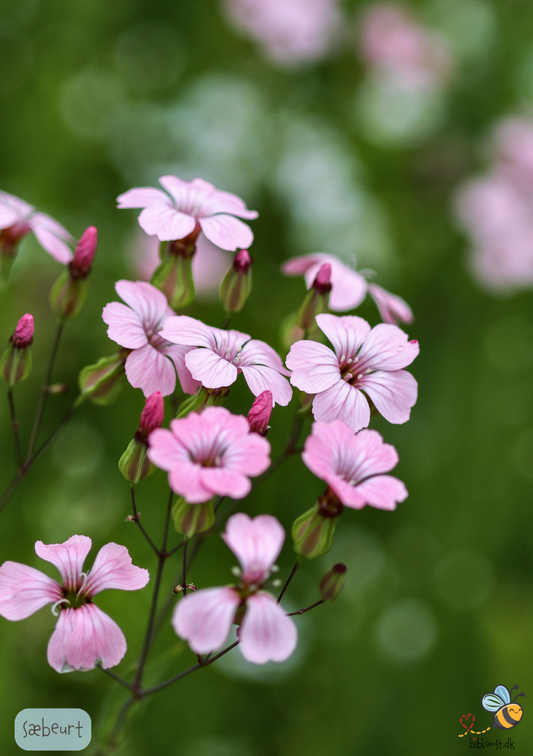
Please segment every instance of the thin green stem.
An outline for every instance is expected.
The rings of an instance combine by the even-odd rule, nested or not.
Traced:
[[[185,597],[187,594],[187,548],[188,540],[189,539],[185,538],[183,548],[183,565],[182,569],[183,573],[182,581],[183,589],[183,596]]]
[[[281,601],[300,564],[300,559],[298,558],[295,563],[278,597],[277,601],[278,605]]]
[[[9,406],[10,410],[11,422],[14,438],[14,447],[17,470],[21,469],[23,461],[19,435],[19,423],[16,416],[13,394],[13,389],[10,387],[7,392]]]
[[[303,614],[324,603],[325,603],[323,599],[321,599],[308,607],[292,612],[286,614],[286,616],[294,616]]]
[[[130,683],[125,680],[109,669],[103,667],[99,664],[96,666],[103,671],[107,675],[124,687],[131,691],[134,691],[134,686]]]
[[[144,528],[140,521],[140,514],[137,510],[136,505],[135,494],[135,490],[133,484],[130,488],[131,492],[131,496],[133,512],[133,520],[138,526],[141,532],[157,556],[159,556],[159,551],[154,543]]]
[[[59,321],[57,325],[47,366],[45,376],[37,406],[36,413],[24,462],[24,466],[27,467],[32,457],[40,427],[44,411],[46,400],[48,396],[54,365],[57,354],[60,341],[64,326],[63,322]]]

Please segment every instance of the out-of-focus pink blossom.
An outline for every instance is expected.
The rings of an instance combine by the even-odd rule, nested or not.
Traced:
[[[384,443],[380,434],[373,430],[363,430],[356,434],[342,421],[336,420],[330,423],[313,423],[312,434],[307,438],[302,458],[307,467],[316,475],[327,483],[344,505],[358,510],[367,504],[378,508],[391,510],[396,508],[396,504],[405,500],[408,494],[404,484],[396,478],[385,474],[394,468],[399,460],[395,447]]]
[[[31,314],[27,313],[19,320],[11,338],[14,348],[23,349],[31,345],[33,341],[34,329],[34,320]]]
[[[92,602],[93,596],[105,589],[136,590],[143,588],[149,581],[148,570],[134,566],[126,547],[111,542],[100,548],[90,572],[83,573],[83,565],[92,545],[90,537],[74,535],[62,544],[45,545],[40,540],[34,545],[37,555],[57,567],[63,580],[62,585],[38,570],[16,562],[7,561],[0,568],[0,615],[11,621],[24,619],[47,604],[53,604],[52,611],[60,614],[48,646],[48,662],[58,672],[93,669],[98,662],[105,668],[117,665],[126,653],[126,640],[118,625]]]
[[[164,400],[162,395],[158,390],[148,397],[146,401],[140,417],[139,429],[146,440],[154,430],[162,426],[164,418]]]
[[[76,247],[73,258],[69,264],[70,271],[77,277],[84,278],[90,273],[96,252],[98,241],[98,233],[96,227],[90,226],[86,230],[80,239]]]
[[[370,67],[378,74],[401,85],[417,88],[433,88],[447,81],[453,71],[454,63],[448,47],[443,39],[415,21],[408,8],[394,4],[379,3],[371,6],[363,17],[361,23],[361,48],[363,57]]]
[[[156,235],[160,241],[180,240],[192,233],[198,222],[204,235],[214,244],[231,252],[239,248],[248,248],[253,240],[253,233],[249,227],[238,218],[255,219],[259,213],[247,209],[245,203],[236,195],[218,190],[211,184],[199,178],[189,182],[172,175],[161,176],[159,180],[166,192],[155,188],[133,188],[117,198],[119,208],[144,208],[139,216],[139,224],[148,235]]]
[[[224,4],[230,19],[237,27],[261,45],[268,57],[278,64],[289,66],[319,59],[328,52],[339,28],[340,18],[338,7],[338,0],[224,0]]]
[[[185,363],[194,379],[200,382],[205,388],[214,389],[227,387],[234,383],[241,371],[251,391],[256,396],[266,390],[271,391],[273,402],[285,406],[291,401],[292,389],[284,375],[289,375],[277,353],[267,343],[257,340],[252,340],[249,335],[233,330],[227,331],[205,325],[200,321],[188,316],[175,316],[167,319],[160,333],[161,337],[173,343],[189,348],[185,357]]]
[[[170,430],[158,429],[150,435],[148,457],[155,466],[168,471],[170,487],[190,504],[206,502],[216,494],[236,499],[245,497],[251,489],[250,477],[254,477],[264,472],[270,464],[270,445],[267,440],[250,431],[247,419],[242,416],[235,416],[223,407],[209,407],[200,414],[193,412],[184,418],[171,420]]]
[[[395,324],[399,321],[409,324],[413,321],[412,311],[405,301],[399,297],[374,284],[368,283],[364,276],[351,268],[334,255],[323,253],[315,253],[293,258],[283,264],[282,270],[285,274],[294,276],[303,275],[305,279],[308,289],[313,286],[319,273],[325,264],[330,265],[330,272],[331,292],[329,298],[329,307],[332,311],[339,312],[347,311],[358,307],[364,299],[367,293],[374,299],[384,322]]]
[[[252,519],[245,514],[239,513],[229,518],[223,539],[238,558],[242,568],[241,582],[238,587],[209,588],[188,595],[179,602],[174,612],[172,623],[177,634],[188,641],[193,651],[200,654],[209,653],[220,647],[227,639],[238,609],[245,611],[238,634],[241,651],[245,659],[258,665],[270,661],[282,662],[292,654],[297,644],[297,630],[294,621],[284,613],[281,607],[272,596],[261,589],[266,582],[283,544],[285,534],[281,525],[275,518],[268,515],[261,515]]]
[[[273,406],[272,393],[267,390],[260,394],[253,403],[247,417],[250,428],[252,432],[265,436],[268,430],[268,426]]]
[[[467,181],[458,189],[455,199],[456,216],[473,240],[473,248],[471,262],[474,274],[480,283],[490,290],[501,291],[531,287],[533,283],[533,121],[523,118],[508,118],[497,124],[493,141],[493,163],[488,173],[481,177]]]
[[[67,264],[72,260],[72,252],[69,245],[75,241],[64,227],[48,215],[37,211],[34,207],[13,195],[0,191],[0,245],[9,250],[14,249],[21,239],[29,233],[33,232],[39,243],[56,261]]]
[[[417,381],[404,368],[412,363],[419,352],[418,341],[409,341],[405,333],[394,325],[380,324],[373,328],[362,318],[355,316],[336,316],[328,314],[321,314],[316,317],[317,324],[333,345],[334,351],[320,343],[312,341],[300,341],[293,344],[286,360],[288,367],[292,370],[291,383],[304,392],[315,395],[312,407],[314,418],[319,421],[330,422],[336,419],[342,420],[355,432],[368,426],[370,418],[369,398],[380,414],[390,422],[401,424],[409,419],[411,407],[417,402]]]
[[[213,244],[201,233],[196,244],[196,252],[192,261],[192,270],[196,293],[199,298],[209,299],[218,296],[222,281],[232,262],[232,255]],[[135,238],[128,255],[133,263],[136,274],[141,279],[149,281],[160,262],[159,251],[160,242],[156,236],[148,236],[140,230]]]
[[[185,354],[189,351],[186,347],[174,345],[160,336],[159,332],[168,317],[174,314],[163,294],[151,284],[140,281],[134,282],[122,280],[116,283],[115,288],[118,294],[126,304],[115,302],[107,304],[104,308],[102,316],[104,321],[109,327],[107,332],[109,337],[121,346],[132,350],[125,363],[126,376],[133,388],[141,388],[146,398],[158,390],[164,396],[172,394],[175,388],[176,371],[183,391],[194,395],[199,385],[192,377],[185,364]]]

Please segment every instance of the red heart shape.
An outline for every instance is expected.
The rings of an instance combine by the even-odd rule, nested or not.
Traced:
[[[475,721],[475,717],[473,714],[469,713],[468,715],[461,715],[460,720],[460,724],[464,727],[467,732],[471,730],[473,726]],[[469,724],[468,721],[471,717],[473,719],[472,720]],[[463,719],[465,720],[467,724],[463,723]]]

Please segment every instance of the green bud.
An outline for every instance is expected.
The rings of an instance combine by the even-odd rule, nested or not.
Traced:
[[[192,271],[192,257],[185,257],[171,253],[164,259],[156,269],[151,280],[152,285],[161,290],[165,295],[171,307],[175,310],[183,309],[195,299],[195,289]]]
[[[11,387],[27,378],[31,372],[32,366],[32,357],[30,348],[18,349],[10,342],[0,359],[0,373],[2,377]]]
[[[50,295],[50,304],[53,311],[64,321],[74,320],[79,316],[88,297],[89,291],[89,279],[73,277],[69,268],[67,267],[56,281],[51,290]]]
[[[215,514],[213,508],[212,500],[199,504],[188,504],[181,496],[173,506],[172,514],[176,530],[189,538],[196,534],[208,530],[215,523]]]
[[[328,263],[324,263],[319,270],[313,284],[308,291],[298,313],[297,320],[297,325],[306,333],[311,334],[317,330],[316,319],[317,315],[327,310],[329,296],[332,286],[330,281],[331,267]]]
[[[247,250],[241,249],[235,256],[232,266],[226,275],[221,286],[220,296],[224,309],[229,313],[239,312],[243,307],[251,291],[252,285],[252,275],[251,271],[252,263],[252,259]]]
[[[146,442],[138,439],[136,433],[136,437],[131,441],[126,450],[121,457],[118,464],[120,470],[125,479],[131,483],[136,484],[141,480],[152,474],[156,469],[152,464],[147,457],[148,446]]]
[[[292,528],[292,535],[294,543],[294,549],[297,553],[310,559],[326,554],[331,547],[337,519],[342,512],[343,506],[337,501],[330,501],[324,495],[315,506],[296,519]]]
[[[347,573],[347,567],[342,563],[337,563],[333,567],[322,579],[319,586],[320,594],[323,601],[332,602],[335,600],[343,589],[346,583]]]
[[[79,385],[83,396],[100,405],[107,405],[115,401],[126,381],[125,376],[125,361],[131,350],[123,349],[109,357],[101,358],[96,364],[84,367],[79,376]]]

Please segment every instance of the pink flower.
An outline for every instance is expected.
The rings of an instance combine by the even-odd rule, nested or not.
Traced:
[[[269,422],[273,406],[272,395],[270,391],[266,390],[260,394],[253,403],[247,417],[251,432],[257,433],[265,437],[269,427]]]
[[[307,438],[302,458],[307,467],[316,475],[327,483],[344,505],[358,510],[367,504],[382,509],[392,510],[396,508],[396,503],[404,501],[407,497],[407,491],[403,483],[395,477],[383,474],[394,468],[398,461],[398,455],[394,447],[384,443],[380,434],[373,430],[363,430],[356,434],[342,421],[336,420],[330,423],[313,423],[312,434]]]
[[[363,276],[341,261],[336,256],[324,253],[315,253],[293,258],[283,264],[282,271],[288,275],[304,275],[308,290],[312,286],[321,268],[327,263],[330,267],[330,278],[332,289],[329,298],[329,307],[332,311],[339,312],[347,311],[358,307],[364,299],[367,293],[374,299],[384,322],[395,324],[397,322],[411,323],[413,319],[412,311],[404,300],[397,296],[374,284],[369,284]]]
[[[263,46],[267,55],[276,62],[283,65],[292,65],[321,58],[328,51],[339,25],[338,0],[224,0],[230,20],[238,27]]]
[[[139,225],[148,235],[156,235],[160,241],[170,241],[182,239],[193,232],[198,222],[206,237],[212,242],[223,249],[234,251],[239,247],[248,248],[253,240],[253,234],[250,228],[237,218],[255,219],[259,213],[247,209],[245,203],[237,196],[223,191],[219,191],[211,184],[201,179],[197,178],[190,182],[185,181],[175,176],[169,175],[160,177],[159,181],[168,194],[156,188],[134,188],[118,197],[119,208],[144,208],[139,217]]]
[[[181,346],[175,346],[160,336],[158,332],[168,317],[174,314],[165,297],[158,289],[146,282],[121,280],[116,283],[115,289],[126,305],[116,302],[105,305],[102,316],[104,321],[109,327],[107,333],[110,338],[121,346],[132,350],[125,363],[126,376],[133,387],[142,389],[146,397],[159,390],[163,396],[172,394],[175,388],[176,371],[183,391],[194,395],[199,385],[191,376],[184,362],[185,355],[188,349]]]
[[[251,432],[246,417],[232,415],[227,409],[220,407],[209,407],[200,414],[193,412],[184,418],[171,420],[170,430],[162,429],[154,430],[149,439],[148,459],[156,466],[169,472],[169,485],[190,504],[206,502],[216,494],[237,499],[245,497],[251,490],[250,477],[258,476],[270,466],[270,445],[267,440]]]
[[[117,665],[126,653],[126,640],[118,625],[92,602],[93,596],[105,589],[136,590],[143,588],[149,581],[148,570],[133,566],[127,548],[111,542],[102,547],[96,556],[92,569],[86,573],[82,572],[84,562],[91,548],[91,538],[75,535],[62,544],[45,545],[39,540],[34,547],[39,557],[55,565],[61,574],[63,586],[37,569],[15,562],[7,561],[0,568],[0,615],[14,622],[28,617],[47,604],[53,604],[52,611],[59,610],[59,618],[48,645],[48,662],[58,672],[93,669],[98,662],[105,668]]]
[[[233,330],[227,331],[205,325],[200,321],[188,316],[174,316],[166,320],[163,328],[160,332],[161,337],[181,346],[189,348],[185,357],[185,363],[193,378],[209,389],[215,389],[227,387],[234,383],[241,371],[251,391],[256,396],[266,390],[271,391],[273,402],[285,406],[291,401],[292,393],[289,383],[282,375],[289,375],[277,353],[267,344],[258,340],[252,340],[249,335]]]
[[[161,393],[158,391],[150,395],[146,401],[140,417],[139,430],[143,437],[147,439],[153,431],[161,427],[164,419],[164,400]]]
[[[98,234],[97,229],[93,226],[89,226],[83,234],[78,243],[75,250],[74,255],[69,265],[72,274],[78,278],[84,278],[90,273],[96,252],[98,241]]]
[[[34,207],[13,195],[0,191],[0,243],[9,249],[13,249],[23,237],[30,232],[34,233],[41,246],[56,260],[67,265],[72,260],[72,252],[69,246],[74,240],[64,227],[48,215],[36,211]]]
[[[404,423],[409,419],[411,407],[415,404],[417,397],[417,383],[411,374],[402,369],[410,364],[419,353],[418,341],[408,341],[406,334],[393,324],[379,324],[373,328],[362,318],[355,316],[335,316],[328,314],[319,314],[316,319],[318,326],[333,344],[334,351],[320,343],[312,341],[299,341],[292,345],[286,361],[292,372],[291,383],[304,392],[316,395],[313,401],[313,414],[316,420],[327,422],[337,419],[342,420],[356,432],[369,425],[370,414],[369,397],[380,414],[392,423]]]
[[[19,320],[11,339],[14,347],[18,349],[24,349],[31,345],[33,341],[34,329],[34,320],[31,314],[27,313]]]
[[[256,664],[263,664],[269,661],[283,662],[293,653],[297,644],[297,630],[294,621],[286,615],[273,597],[261,589],[268,579],[273,565],[282,547],[285,534],[279,522],[273,516],[261,515],[252,519],[245,514],[239,513],[229,518],[223,539],[238,558],[242,568],[240,586],[204,589],[188,595],[179,602],[175,609],[172,624],[177,634],[188,641],[193,651],[200,654],[209,653],[223,645],[228,636],[237,611],[245,610],[238,633],[241,651],[245,659]]]

